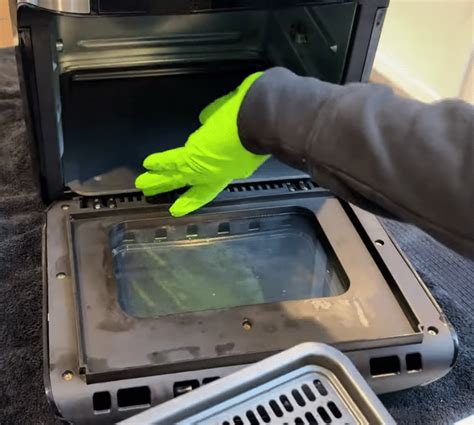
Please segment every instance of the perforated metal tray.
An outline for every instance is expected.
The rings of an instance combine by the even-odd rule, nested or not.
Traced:
[[[269,423],[305,424],[391,424],[395,423],[389,414],[347,357],[337,350],[325,344],[313,343],[304,343],[282,352],[219,380],[125,420],[120,424],[165,424],[184,423],[188,424],[253,425]]]

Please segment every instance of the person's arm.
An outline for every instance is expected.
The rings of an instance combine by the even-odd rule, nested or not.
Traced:
[[[371,84],[353,84],[342,86],[325,83],[313,78],[300,77],[282,68],[272,68],[256,81],[245,96],[238,117],[239,138],[245,148],[256,154],[271,154],[289,164],[307,171],[317,183],[344,199],[369,210],[387,213],[401,220],[415,224],[458,252],[474,258],[474,107],[460,101],[448,100],[431,105],[395,96],[389,88]]]

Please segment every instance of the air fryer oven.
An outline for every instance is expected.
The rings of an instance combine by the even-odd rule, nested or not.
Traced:
[[[211,101],[235,88],[250,73],[278,65],[334,83],[368,80],[387,4],[384,0],[283,2],[231,0],[166,1],[84,0],[73,1],[18,1],[17,16],[19,43],[18,52],[35,163],[43,197],[49,204],[44,231],[44,283],[45,379],[47,395],[57,415],[74,422],[114,422],[197,387],[269,355],[305,341],[327,342],[346,352],[376,392],[382,393],[424,384],[442,376],[453,366],[456,350],[455,333],[418,276],[375,217],[340,200],[310,180],[307,174],[271,159],[249,179],[233,182],[216,200],[198,212],[182,218],[172,218],[167,211],[177,192],[146,199],[132,185],[146,154],[183,145],[189,133],[198,127],[198,112]]]

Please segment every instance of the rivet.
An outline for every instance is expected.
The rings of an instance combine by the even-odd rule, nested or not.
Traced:
[[[68,210],[70,208],[69,205],[65,204],[61,206],[61,209],[64,210]]]
[[[242,322],[242,326],[245,331],[250,331],[252,328],[252,322],[248,319],[244,319]]]
[[[56,274],[56,276],[58,279],[62,279],[66,278],[66,274],[62,272],[60,272]]]
[[[73,379],[74,375],[73,371],[67,370],[62,373],[62,378],[66,381],[71,381]]]
[[[57,52],[62,52],[64,48],[64,46],[63,41],[59,39],[59,40],[56,41],[56,48]]]

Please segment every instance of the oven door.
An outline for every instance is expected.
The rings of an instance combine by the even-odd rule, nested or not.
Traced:
[[[164,194],[151,201],[135,194],[72,199],[54,203],[48,211],[44,237],[44,311],[46,392],[59,415],[79,423],[115,422],[232,372],[269,355],[305,341],[325,342],[344,350],[376,393],[399,390],[435,380],[448,372],[456,357],[455,333],[421,281],[375,217],[335,198],[306,179],[232,184],[210,205],[191,215],[178,219],[170,217],[168,209],[177,194]]]
[[[212,205],[193,215],[175,219],[161,206],[146,206],[133,210],[108,209],[90,213],[71,213],[67,224],[80,354],[79,364],[88,382],[144,376],[158,373],[233,365],[252,362],[305,341],[320,341],[348,350],[385,346],[396,343],[414,343],[422,341],[422,333],[414,313],[391,287],[377,266],[338,200],[324,192],[289,198],[259,199]]]

